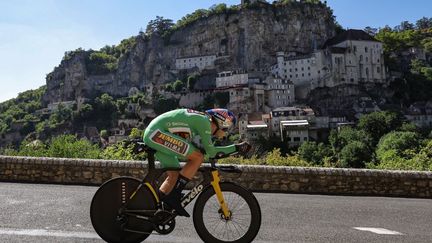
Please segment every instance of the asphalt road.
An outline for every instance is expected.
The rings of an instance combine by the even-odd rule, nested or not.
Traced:
[[[414,199],[392,198],[327,196],[311,195],[273,194],[256,193],[263,215],[261,229],[255,241],[261,243],[280,242],[432,242],[432,199]],[[0,183],[0,242],[102,242],[92,228],[89,217],[89,207],[92,196],[97,188],[93,187],[31,184]],[[151,235],[146,242],[201,242],[193,227],[192,219],[178,218],[175,231],[167,236]],[[187,209],[189,213],[193,207],[189,205]]]

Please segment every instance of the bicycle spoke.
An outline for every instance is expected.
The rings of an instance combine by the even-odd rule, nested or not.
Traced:
[[[225,241],[234,241],[243,237],[246,233],[249,227],[250,223],[252,219],[250,209],[248,208],[248,204],[243,197],[237,194],[230,191],[223,192],[224,199],[228,206],[228,207],[232,214],[232,218],[226,221],[220,218],[220,205],[216,195],[213,195],[207,202],[208,205],[203,213],[205,218],[204,222],[211,235]]]

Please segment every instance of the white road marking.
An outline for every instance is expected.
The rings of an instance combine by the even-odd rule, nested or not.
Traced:
[[[383,228],[364,227],[354,227],[354,229],[362,231],[367,231],[372,232],[377,234],[386,235],[402,235],[404,234],[396,231],[394,231]]]
[[[75,238],[97,239],[101,239],[100,238],[96,233],[88,232],[78,232],[64,231],[60,231],[41,229],[14,229],[2,228],[4,229],[0,229],[0,235],[10,235],[31,236],[37,236],[54,237]]]

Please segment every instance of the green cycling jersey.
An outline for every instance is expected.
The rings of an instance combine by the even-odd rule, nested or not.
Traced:
[[[236,151],[235,145],[223,146],[215,146],[212,140],[211,123],[210,119],[205,113],[189,109],[177,109],[160,115],[153,120],[145,130],[143,139],[146,144],[157,151],[155,155],[164,168],[169,167],[179,167],[179,159],[184,160],[195,151],[205,151],[206,157],[211,158],[215,157],[219,153],[229,154]]]

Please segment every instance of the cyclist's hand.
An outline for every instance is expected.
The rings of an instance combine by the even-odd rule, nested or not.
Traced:
[[[235,147],[236,147],[236,151],[240,154],[245,154],[251,149],[251,145],[245,141],[246,142],[239,143],[241,144],[236,144]]]

